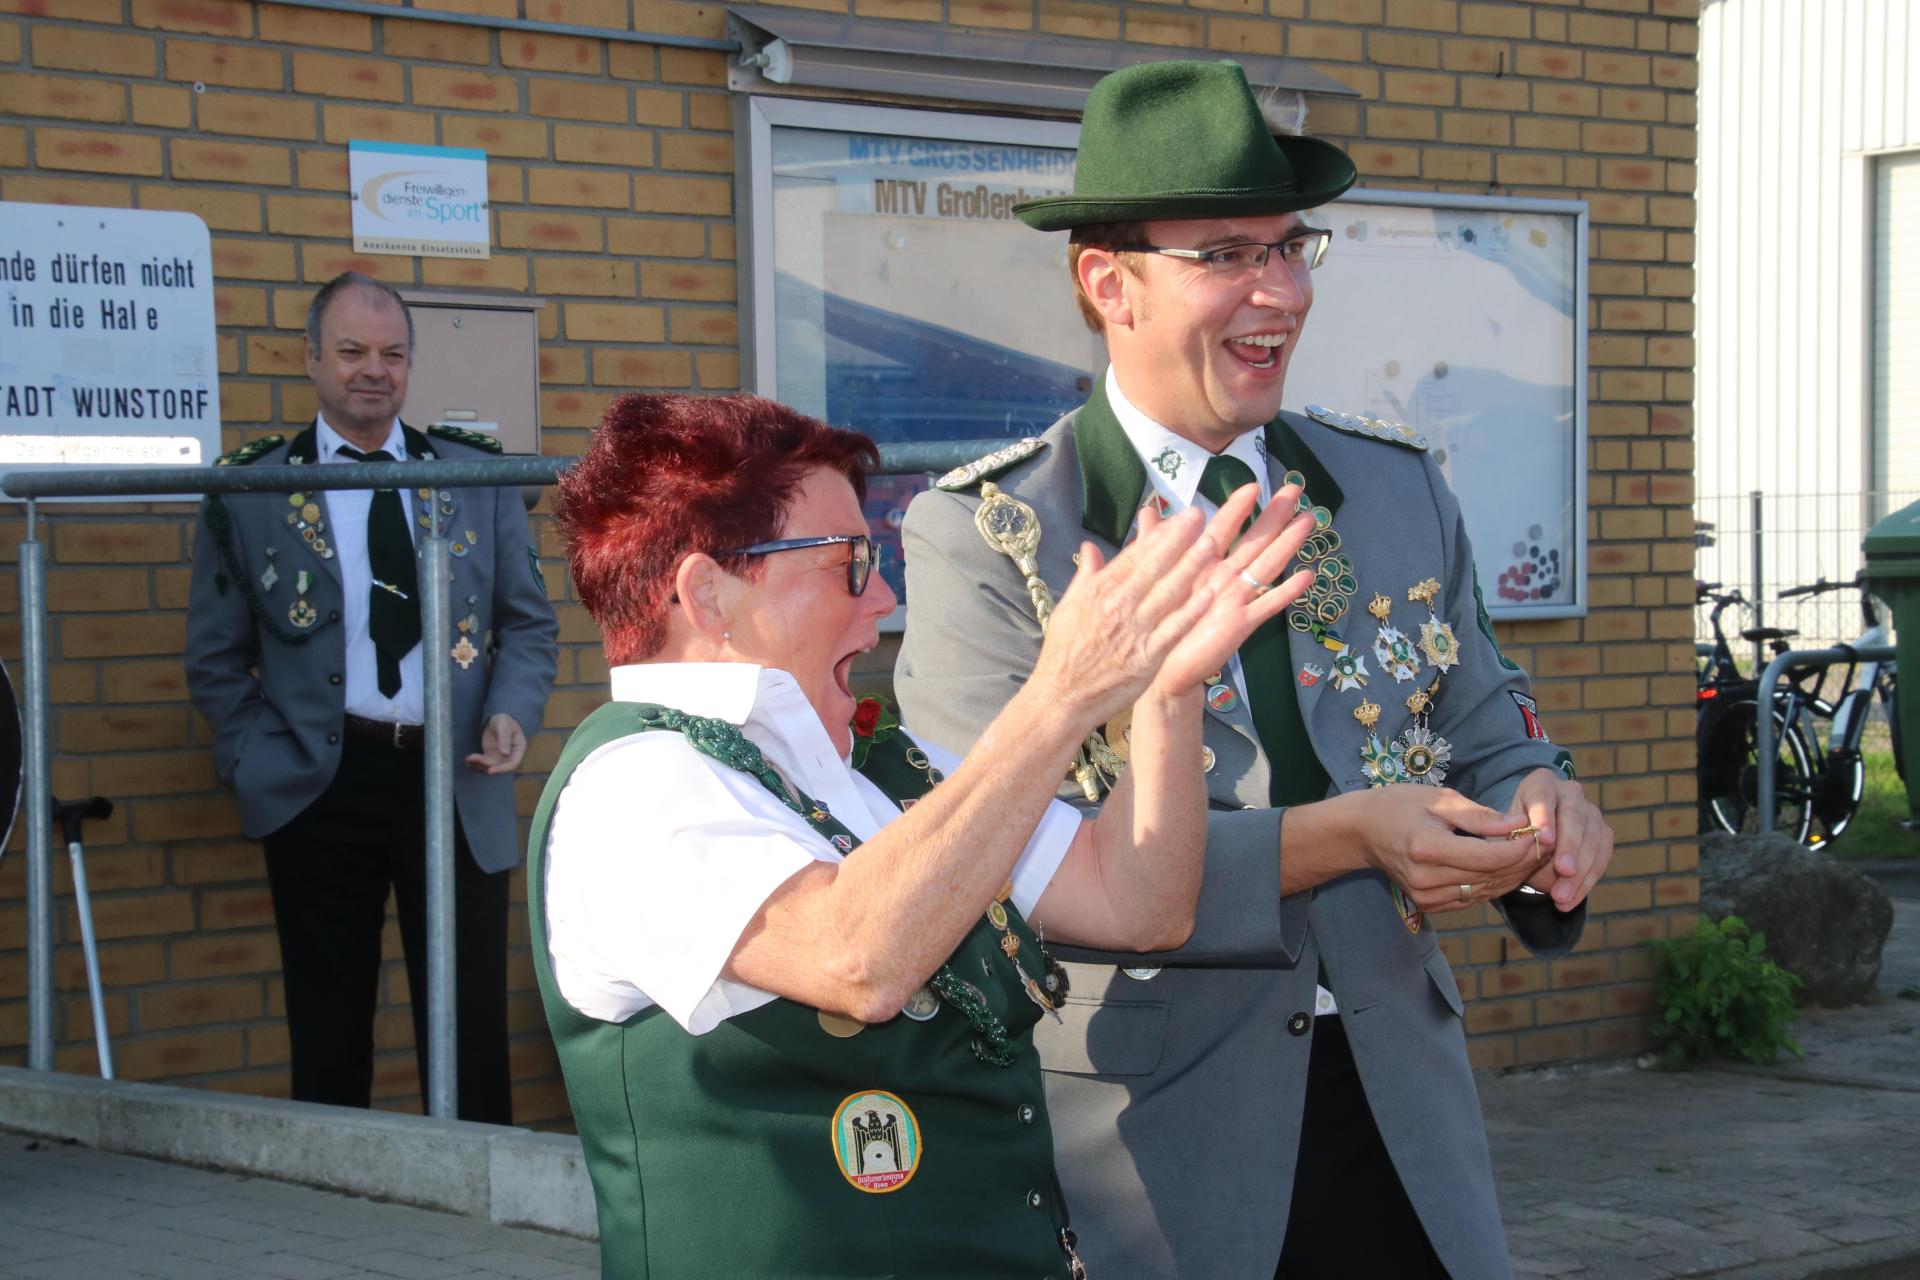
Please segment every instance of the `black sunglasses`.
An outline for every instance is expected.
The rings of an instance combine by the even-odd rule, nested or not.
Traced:
[[[879,560],[879,552],[867,534],[855,535],[831,535],[777,540],[715,553],[717,557],[740,555],[763,555],[788,550],[828,545],[849,544],[851,549],[848,564],[848,590],[854,598],[864,593],[872,572]]]

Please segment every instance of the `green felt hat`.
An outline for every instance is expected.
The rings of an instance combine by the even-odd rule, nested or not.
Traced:
[[[1241,67],[1234,62],[1166,61],[1139,65],[1108,74],[1091,89],[1084,111],[1074,186],[1070,195],[1044,197],[1014,205],[1013,212],[1031,227],[1048,232],[1099,223],[1274,214],[1309,208],[1335,198],[1352,185],[1357,174],[1349,155],[1332,143],[1306,136],[1275,135],[1263,116]]]

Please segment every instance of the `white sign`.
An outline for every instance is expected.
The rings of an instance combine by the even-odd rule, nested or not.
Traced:
[[[490,259],[490,228],[486,153],[480,150],[351,140],[349,154],[354,250],[360,253]]]
[[[201,218],[188,213],[0,203],[0,469],[45,470],[65,465],[209,464],[219,452],[220,427],[213,274],[208,230]]]
[[[1404,423],[1419,430],[1461,502],[1487,607],[1496,619],[1575,617],[1585,612],[1584,376],[1581,361],[1586,335],[1582,269],[1587,261],[1578,204],[1358,191],[1309,214],[1308,221],[1334,232],[1326,263],[1313,274],[1315,300],[1287,374],[1287,407],[1313,404]]]

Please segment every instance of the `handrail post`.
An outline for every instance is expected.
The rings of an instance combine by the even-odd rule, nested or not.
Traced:
[[[23,786],[21,793],[27,819],[27,900],[29,1037],[28,1067],[51,1072],[55,1062],[54,1000],[54,916],[51,843],[52,799],[49,754],[44,548],[36,535],[36,503],[26,502],[26,536],[19,549],[23,665],[25,669]]]
[[[1756,781],[1755,830],[1763,835],[1770,831],[1771,817],[1777,802],[1777,735],[1772,711],[1777,686],[1786,668],[1795,664],[1818,663],[1824,665],[1857,657],[1862,662],[1894,661],[1896,650],[1890,645],[1814,650],[1793,650],[1780,652],[1764,669],[1756,689],[1755,726]]]
[[[1766,611],[1764,568],[1765,547],[1764,526],[1764,496],[1761,490],[1750,491],[1750,508],[1752,577],[1750,602],[1755,630],[1764,627]],[[1762,641],[1756,639],[1753,644],[1753,655],[1757,666],[1761,661],[1764,650]]]
[[[453,798],[450,658],[443,651],[449,631],[449,540],[432,531],[421,542],[421,586],[422,664],[424,676],[424,764],[426,860],[427,991],[413,997],[427,999],[427,1048],[428,1080],[424,1082],[428,1114],[444,1120],[458,1116],[456,928],[455,913],[455,823]]]

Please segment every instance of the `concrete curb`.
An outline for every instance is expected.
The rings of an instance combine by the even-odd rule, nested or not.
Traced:
[[[530,1226],[588,1239],[598,1239],[594,1200],[578,1138],[485,1124],[325,1106],[166,1086],[0,1067],[0,1127],[78,1142],[97,1149],[268,1177],[489,1220],[502,1226]]]

